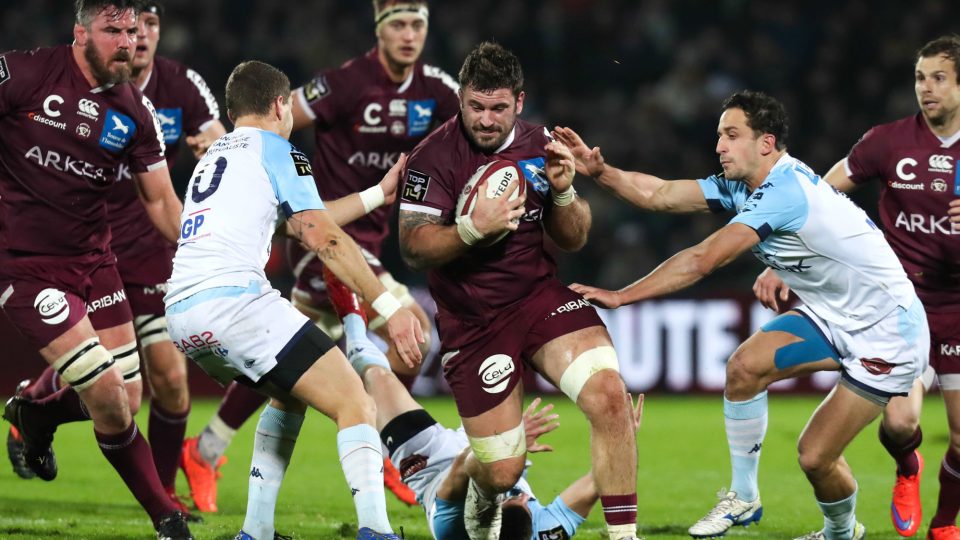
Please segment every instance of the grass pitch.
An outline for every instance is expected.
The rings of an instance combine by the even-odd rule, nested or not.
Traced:
[[[10,469],[4,456],[0,462],[0,539],[140,539],[154,537],[148,519],[97,449],[88,423],[62,426],[54,442],[61,471],[56,481],[20,480]],[[644,420],[639,439],[640,466],[638,498],[640,531],[646,538],[687,539],[686,528],[713,506],[716,491],[729,483],[729,464],[724,433],[721,398],[653,395],[646,399]],[[280,495],[276,521],[279,532],[301,539],[355,538],[355,516],[350,495],[338,464],[333,423],[314,411],[306,421]],[[727,538],[790,539],[823,526],[811,489],[796,463],[796,439],[821,398],[771,396],[769,429],[763,450],[760,478],[764,517],[760,525],[731,530]],[[589,468],[588,427],[579,412],[563,396],[550,396],[561,416],[561,428],[544,438],[557,449],[553,454],[536,454],[528,476],[539,498],[546,503]],[[869,539],[897,539],[889,520],[889,499],[893,478],[893,464],[876,439],[876,423],[857,438],[845,454],[860,484],[857,518],[867,526]],[[219,487],[219,514],[206,514],[204,523],[190,526],[197,539],[231,540],[242,526],[255,418],[239,431],[230,449]],[[939,464],[947,443],[946,419],[939,395],[927,398],[923,417],[925,440],[922,449],[927,461],[922,486],[925,522],[917,536],[922,539],[936,503]],[[404,506],[388,494],[388,507],[394,527],[402,526],[408,539],[430,539],[421,509]],[[432,415],[448,427],[458,423],[453,402],[447,399],[421,400]],[[607,537],[599,504],[576,536],[594,540]],[[196,434],[215,410],[215,401],[195,402],[187,434]],[[178,492],[187,495],[186,480],[178,478]],[[146,413],[140,413],[138,424],[146,428]]]

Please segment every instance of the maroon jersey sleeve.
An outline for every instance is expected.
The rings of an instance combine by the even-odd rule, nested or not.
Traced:
[[[457,129],[458,118],[452,118],[426,138],[413,150],[409,157],[402,177],[404,181],[400,194],[402,209],[437,214],[443,218],[445,222],[453,222],[458,196],[456,192],[455,175],[449,154],[450,147],[439,142]]]
[[[885,168],[890,155],[890,149],[887,143],[889,139],[880,134],[880,126],[870,129],[853,147],[847,157],[847,168],[851,181],[858,184],[881,177]]]
[[[437,107],[434,117],[437,127],[458,114],[460,105],[458,92],[459,86],[455,79],[439,68],[431,65],[424,65],[424,73],[428,80],[431,80],[435,88],[434,93],[436,95]]]
[[[12,51],[0,54],[0,116],[10,113],[22,105],[25,99],[31,97],[42,77],[43,70],[36,68],[46,62],[46,56],[50,54],[50,49],[36,49],[31,51]]]
[[[186,68],[183,76],[188,82],[182,85],[184,89],[182,97],[183,117],[183,132],[189,135],[195,135],[204,129],[212,122],[220,118],[219,106],[211,90],[201,75],[192,69]]]
[[[134,94],[140,105],[136,108],[138,129],[133,141],[129,149],[129,163],[131,170],[135,173],[141,173],[155,170],[166,167],[165,150],[166,150],[161,127],[156,112],[152,103],[148,98],[137,90]]]
[[[344,69],[323,71],[301,87],[302,96],[314,121],[318,126],[327,127],[335,125],[341,112],[345,110],[346,97],[350,95],[349,80]]]

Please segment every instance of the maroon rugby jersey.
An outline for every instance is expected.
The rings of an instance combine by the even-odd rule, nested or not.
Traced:
[[[142,91],[152,102],[156,110],[166,145],[166,157],[170,168],[174,165],[181,146],[181,139],[186,135],[197,135],[220,117],[219,107],[207,84],[199,74],[183,65],[172,60],[158,56],[154,59],[154,67]],[[135,185],[127,167],[123,167],[120,179],[108,199],[108,217],[112,232],[111,247],[120,259],[130,255],[169,247],[172,256],[174,246],[156,229],[139,199]]]
[[[126,163],[137,173],[165,167],[164,146],[151,102],[131,83],[91,89],[74,58],[71,45],[25,51],[11,51],[0,56],[0,203],[1,242],[6,255],[73,255],[107,250],[110,236],[107,224],[105,199],[117,179],[120,165]]]
[[[397,160],[401,152],[408,152],[434,128],[456,114],[459,108],[456,80],[438,68],[418,62],[407,80],[399,84],[392,82],[377,58],[378,53],[376,47],[363,56],[352,59],[338,68],[321,73],[295,93],[304,109],[314,118],[316,146],[313,161],[313,169],[320,195],[325,200],[333,200],[372,187]],[[360,245],[379,258],[382,242],[389,232],[388,223],[392,207],[384,206],[342,228]]]
[[[928,312],[960,312],[960,226],[951,226],[947,214],[949,202],[960,196],[960,170],[957,165],[960,158],[960,134],[947,143],[942,142],[928,127],[919,112],[914,116],[874,127],[854,146],[846,160],[847,173],[853,182],[862,183],[872,179],[882,180],[879,204],[879,214],[888,241],[902,263]]]
[[[416,147],[408,159],[401,195],[401,210],[438,214],[446,225],[453,224],[459,195],[477,168],[493,160],[509,160],[517,162],[528,183],[525,211],[518,230],[508,235],[505,240],[486,248],[474,246],[463,256],[443,266],[431,269],[428,273],[430,290],[440,310],[453,317],[481,324],[490,320],[497,310],[526,298],[546,279],[556,274],[556,262],[544,248],[544,231],[541,222],[552,207],[549,184],[544,172],[545,156],[544,146],[551,140],[545,127],[518,120],[505,149],[493,154],[485,154],[471,144],[464,133],[459,114],[441,126]]]

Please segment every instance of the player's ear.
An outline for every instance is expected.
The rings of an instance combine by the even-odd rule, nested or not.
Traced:
[[[525,92],[521,91],[517,97],[516,106],[516,112],[518,115],[522,112],[525,96]]]
[[[285,98],[281,95],[276,97],[274,101],[274,112],[276,119],[282,121],[284,117]]]
[[[79,24],[75,24],[73,29],[74,41],[77,45],[81,46],[85,46],[88,38],[87,30],[83,25]]]

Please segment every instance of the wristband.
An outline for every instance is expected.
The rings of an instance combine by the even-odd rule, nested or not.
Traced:
[[[359,195],[364,208],[365,213],[369,213],[375,209],[383,205],[385,201],[384,192],[378,183],[372,187],[360,192]]]
[[[472,221],[472,217],[469,215],[464,215],[457,218],[457,231],[463,242],[469,246],[472,246],[484,238],[484,235],[477,230]]]
[[[576,195],[576,191],[572,185],[564,191],[560,193],[552,191],[551,194],[552,200],[555,206],[560,207],[566,206],[572,204]]]
[[[381,317],[385,320],[387,320],[399,310],[403,307],[400,302],[389,292],[384,292],[375,300],[371,304],[374,310],[378,312]]]

